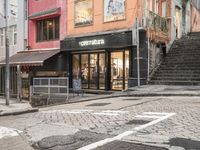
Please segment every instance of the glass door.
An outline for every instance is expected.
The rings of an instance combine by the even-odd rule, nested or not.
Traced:
[[[129,50],[122,50],[124,51],[111,52],[111,79],[111,89],[114,90],[120,90],[127,89],[128,87],[129,70]]]
[[[88,83],[89,76],[88,61],[88,54],[82,54],[81,57],[81,73],[82,87],[83,89],[88,88],[89,82]]]
[[[105,71],[106,73],[105,68],[105,53],[99,53],[99,70],[98,68],[99,72],[99,89],[105,89]]]
[[[81,77],[82,84],[82,88],[85,89],[99,89],[104,90],[105,88],[105,53],[89,53],[85,54],[76,54],[72,55],[72,69],[73,79],[77,79]]]
[[[93,89],[97,89],[98,87],[98,55],[96,54],[90,54],[90,62],[89,69],[90,67],[89,72],[89,79],[90,77],[89,84],[89,88]]]
[[[124,71],[123,67],[124,69],[123,65],[124,66],[123,62],[124,64],[123,59],[123,52],[112,52],[111,55],[111,89],[114,90],[122,90],[123,88],[123,69]]]

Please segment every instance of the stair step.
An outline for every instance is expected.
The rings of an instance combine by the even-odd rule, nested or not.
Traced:
[[[185,36],[180,39],[174,41],[173,47],[172,48],[167,54],[167,55],[151,79],[150,84],[157,84],[178,85],[200,85],[200,32],[196,33],[190,33],[189,36]]]
[[[198,81],[192,81],[194,82],[188,81],[156,81],[152,80],[148,83],[151,84],[158,85],[156,84],[161,85],[192,85],[199,86],[200,84],[200,82]]]
[[[178,76],[180,77],[176,76],[178,77],[153,77],[150,79],[155,80],[163,80],[166,81],[164,80],[177,81],[199,81],[200,83],[200,77],[182,77]]]

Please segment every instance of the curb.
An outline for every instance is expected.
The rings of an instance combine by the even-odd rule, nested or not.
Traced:
[[[26,113],[30,113],[39,111],[39,109],[37,108],[31,108],[27,109],[23,109],[10,111],[7,110],[0,112],[0,116],[5,116],[14,115],[18,115]]]

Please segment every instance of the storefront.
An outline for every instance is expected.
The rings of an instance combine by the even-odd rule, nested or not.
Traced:
[[[133,54],[132,56],[133,51],[132,42],[132,34],[129,30],[125,32],[114,33],[91,36],[78,37],[68,38],[61,42],[61,50],[66,52],[70,56],[68,60],[69,65],[68,70],[71,81],[74,79],[81,78],[82,84],[82,89],[106,90],[122,90],[128,88],[128,80],[131,75],[132,71],[132,64],[133,64],[132,60]]]

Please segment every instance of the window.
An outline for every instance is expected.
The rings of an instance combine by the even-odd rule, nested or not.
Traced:
[[[93,23],[93,0],[76,0],[75,3],[75,26],[89,25]]]
[[[162,17],[166,17],[166,0],[162,0]]]
[[[147,7],[149,11],[152,11],[152,0],[148,0],[147,3]]]
[[[3,47],[4,45],[4,29],[0,29],[0,46]]]
[[[37,40],[38,42],[43,41],[47,41],[52,40],[59,39],[59,18],[57,17],[55,18],[49,19],[37,21]]]
[[[159,5],[159,1],[157,0],[155,0],[155,9],[154,10],[156,14],[158,14],[159,8],[158,9]]]
[[[27,6],[27,0],[24,0],[24,12],[25,20],[27,20],[28,16],[27,18],[28,13]]]
[[[13,45],[16,45],[17,43],[17,27],[15,25],[13,28]]]
[[[7,37],[8,35],[9,41],[9,45],[13,45],[13,36],[14,38],[13,34],[14,36],[13,31],[13,26],[11,26],[8,30]]]

